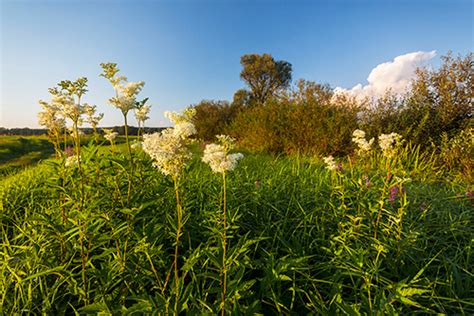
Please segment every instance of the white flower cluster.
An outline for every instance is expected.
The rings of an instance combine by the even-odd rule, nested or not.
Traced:
[[[66,158],[65,163],[65,167],[74,167],[78,165],[78,156],[74,155]],[[81,159],[80,157],[79,159]]]
[[[182,114],[176,112],[172,112],[166,111],[163,115],[169,119],[169,120],[175,124],[173,131],[177,137],[185,139],[192,135],[196,134],[196,129],[193,123],[192,124],[192,119],[196,112],[194,108],[186,108]]]
[[[358,129],[353,132],[353,136],[352,141],[358,145],[358,153],[362,155],[370,151],[373,143],[374,142],[374,138],[372,138],[368,141],[366,140],[366,136],[364,131]]]
[[[124,97],[129,98],[135,97],[142,89],[145,83],[144,81],[139,81],[137,82],[126,82],[123,84],[118,84],[115,86],[118,92],[124,96]]]
[[[102,129],[104,133],[104,138],[110,142],[112,143],[116,138],[118,135],[118,133],[113,131],[112,129],[104,129],[106,128]]]
[[[133,149],[137,149],[142,147],[142,146],[141,142],[137,141],[135,141],[131,144],[131,148]]]
[[[327,157],[324,157],[323,160],[326,165],[326,168],[329,170],[336,170],[337,168],[336,162],[334,160],[333,156],[331,155]]]
[[[94,128],[98,125],[100,121],[103,118],[104,114],[102,113],[100,113],[96,116],[95,117],[97,105],[90,105],[86,103],[84,103],[83,106],[84,113],[85,113],[87,117],[86,121]]]
[[[123,96],[119,96],[117,97],[113,97],[108,100],[109,104],[110,104],[119,109],[125,114],[135,107],[136,102],[136,98],[128,98]]]
[[[140,108],[135,109],[135,117],[139,124],[139,125],[144,123],[145,121],[149,119],[148,115],[150,111],[150,106],[146,105],[145,105]]]
[[[65,119],[60,116],[59,108],[53,105],[41,100],[39,102],[43,109],[43,111],[38,113],[38,121],[40,125],[45,127],[51,132],[57,132],[61,130],[61,129],[65,127]]]
[[[143,149],[154,161],[153,165],[158,168],[163,174],[172,176],[174,178],[178,178],[187,162],[192,157],[186,145],[189,143],[188,137],[195,133],[194,125],[189,121],[192,117],[186,109],[182,114],[175,113],[179,118],[175,127],[166,129],[160,133],[148,134],[144,135],[144,140],[142,144]]]
[[[382,151],[382,154],[386,157],[391,157],[396,154],[396,150],[399,145],[400,145],[402,140],[402,136],[396,133],[391,132],[393,133],[387,134],[382,134],[378,137],[379,143],[379,145]]]
[[[119,80],[115,77],[111,79],[111,80],[118,95],[109,99],[109,103],[122,111],[123,114],[125,115],[131,110],[135,108],[137,103],[136,98],[137,94],[141,91],[145,83],[143,81],[133,82],[125,82],[124,77],[117,77],[121,80]],[[123,83],[120,82],[124,81]]]
[[[229,154],[229,151],[233,148],[234,140],[228,136],[224,135],[219,135],[221,136],[217,136],[219,144],[210,144],[206,145],[206,146],[202,160],[210,166],[213,172],[218,173],[223,173],[234,170],[239,160],[243,158],[243,154],[239,153]]]
[[[58,108],[62,116],[70,119],[74,122],[79,122],[81,116],[84,112],[84,107],[74,102],[74,98],[70,95],[60,93],[54,94],[52,96],[51,104],[57,108]]]

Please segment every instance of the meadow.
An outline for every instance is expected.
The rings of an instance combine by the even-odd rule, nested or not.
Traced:
[[[279,156],[241,151],[245,156],[227,177],[226,201],[223,194],[222,178],[201,161],[203,145],[189,144],[193,157],[184,168],[180,184],[181,230],[177,232],[176,187],[171,179],[152,166],[152,159],[139,148],[132,149],[130,156],[125,145],[113,151],[104,141],[97,145],[91,141],[81,147],[81,171],[77,165],[66,167],[66,157],[48,159],[15,173],[11,172],[0,180],[1,234],[0,314],[172,314],[216,314],[222,312],[239,315],[305,314],[340,315],[413,314],[474,314],[474,269],[472,246],[474,236],[472,191],[468,181],[456,174],[445,170],[436,161],[436,156],[420,151],[418,147],[405,144],[394,158],[389,159],[375,151],[366,157],[350,156],[338,158],[339,166],[332,171],[318,158],[298,156]],[[221,301],[223,258],[226,266],[227,280],[225,302]],[[176,246],[179,246],[177,288],[173,271]],[[227,204],[225,228],[222,221],[223,203]],[[224,230],[227,238],[226,248],[222,244]]]
[[[474,224],[472,176],[474,141],[470,84],[446,86],[454,74],[468,83],[472,53],[463,60],[446,57],[446,66],[437,72],[420,72],[419,87],[404,98],[395,97],[377,101],[382,107],[366,107],[354,105],[355,99],[338,98],[329,87],[300,80],[298,90],[284,90],[281,96],[255,91],[238,91],[232,103],[200,104],[178,112],[163,113],[174,125],[151,135],[144,128],[150,109],[146,99],[136,100],[145,82],[128,82],[114,63],[102,63],[102,76],[111,83],[114,93],[108,102],[123,114],[123,134],[97,127],[103,116],[95,106],[80,101],[88,89],[86,77],[63,81],[49,90],[52,101],[40,101],[39,124],[48,130],[47,137],[4,137],[0,139],[0,314],[96,315],[182,315],[186,314],[257,315],[335,315],[474,314],[474,266],[473,259]],[[291,78],[291,65],[266,55],[243,55],[241,76],[264,81],[276,71],[258,70],[263,65],[286,70],[276,81],[288,88]],[[135,113],[137,136],[129,136],[129,112]],[[83,135],[82,124],[89,124],[92,135]],[[406,106],[385,105],[389,102],[406,102]],[[453,88],[458,90],[460,98],[451,98]]]
[[[45,136],[30,136],[26,137],[16,136],[0,136],[0,178],[5,175],[12,174],[16,172],[25,166],[34,164],[40,160],[43,160],[49,157],[54,153],[54,149],[52,145]]]

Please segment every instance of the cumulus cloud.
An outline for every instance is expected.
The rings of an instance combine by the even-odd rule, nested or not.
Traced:
[[[391,61],[380,64],[373,68],[368,77],[366,85],[358,84],[350,89],[347,89],[339,87],[335,88],[335,95],[344,94],[356,97],[357,99],[368,98],[377,98],[383,95],[388,89],[397,94],[404,93],[409,86],[412,79],[414,78],[416,69],[422,66],[436,56],[436,51],[427,52],[419,51],[397,56]]]

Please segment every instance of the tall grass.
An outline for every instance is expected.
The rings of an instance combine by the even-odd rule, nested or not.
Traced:
[[[112,154],[91,144],[82,148],[85,203],[81,209],[78,168],[63,168],[63,160],[53,160],[3,179],[0,186],[0,314],[40,313],[51,314],[93,313],[132,314],[149,313],[168,314],[177,305],[177,313],[217,314],[221,309],[221,284],[222,258],[226,258],[226,312],[230,314],[396,314],[421,313],[474,314],[474,286],[472,252],[474,211],[468,183],[453,177],[448,183],[431,156],[409,146],[389,167],[377,154],[369,159],[343,160],[343,171],[328,171],[318,159],[278,157],[248,154],[226,180],[226,246],[222,245],[222,184],[197,157],[189,166],[180,184],[180,200],[186,229],[181,236],[178,263],[180,270],[179,297],[175,295],[170,268],[173,264],[176,238],[176,205],[174,184],[153,168],[148,157],[139,150],[133,151],[135,167],[132,174],[128,154]],[[133,188],[131,196],[127,197],[130,181]]]

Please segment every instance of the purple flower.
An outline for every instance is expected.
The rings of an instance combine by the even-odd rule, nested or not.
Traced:
[[[345,170],[343,167],[342,162],[339,162],[336,168],[336,170],[339,172],[343,172],[344,174]]]
[[[363,177],[365,181],[365,187],[368,189],[370,186],[370,180],[368,176],[366,175],[363,176]]]
[[[473,199],[474,195],[474,194],[471,188],[470,187],[466,189],[465,196],[469,199]]]
[[[261,184],[259,179],[258,178],[255,182],[255,186],[257,189],[260,188]]]
[[[73,156],[75,154],[71,146],[67,146],[64,151],[64,152],[67,158],[68,157]]]
[[[391,203],[393,203],[395,200],[397,196],[398,192],[398,188],[397,186],[393,186],[390,188],[389,201]]]

